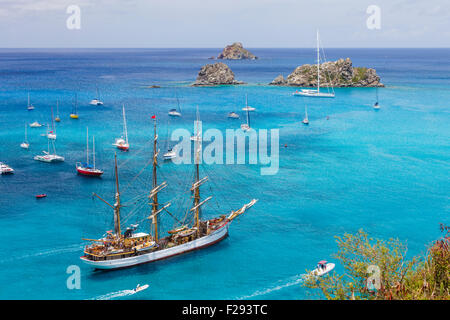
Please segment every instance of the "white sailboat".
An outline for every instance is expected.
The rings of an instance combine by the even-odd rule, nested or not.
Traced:
[[[251,129],[250,124],[250,120],[249,111],[247,108],[246,113],[246,120],[247,122],[243,124],[241,124],[241,128],[243,131],[247,131]]]
[[[379,102],[378,99],[378,87],[376,87],[376,101],[373,107],[375,110],[379,110],[380,108]]]
[[[46,151],[42,151],[43,153],[43,155],[36,155],[34,158],[34,160],[50,163],[55,162],[61,162],[65,160],[65,158],[56,154],[55,142],[51,139],[48,139],[48,150]],[[50,151],[50,141],[51,141],[53,152],[51,155]]]
[[[23,141],[20,145],[20,147],[24,149],[28,149],[30,145],[27,139],[27,126],[25,123],[25,138],[24,143]]]
[[[309,121],[307,111],[307,107],[305,104],[305,116],[302,122],[303,124],[308,125],[309,125]]]
[[[177,155],[176,154],[175,150],[171,147],[170,146],[170,139],[168,142],[168,146],[167,151],[163,156],[164,160],[170,160],[176,158]],[[169,126],[169,122],[168,124],[168,137],[170,133]]]
[[[89,104],[92,105],[103,105],[103,103],[99,98],[99,94],[98,87],[96,88],[97,96],[96,98],[91,100]]]
[[[27,110],[33,110],[36,108],[31,104],[30,103],[30,95],[28,92],[28,99]]]
[[[254,107],[248,106],[248,97],[246,93],[246,104],[245,102],[246,106],[241,110],[246,111],[255,111],[256,109]]]
[[[117,138],[115,141],[114,146],[123,151],[128,151],[129,149],[129,145],[128,138],[126,121],[125,114],[125,109],[123,104],[123,106],[123,130],[123,134],[121,138]]]
[[[196,122],[196,132],[191,136],[190,140],[196,142],[201,142],[202,140],[202,131],[199,125],[200,124],[200,120],[199,113],[198,105],[197,104],[197,108],[196,115],[197,113]]]
[[[320,51],[319,36],[319,32],[317,29],[317,35],[316,33],[317,41],[317,89],[301,89],[299,92],[298,90],[293,93],[293,95],[298,96],[315,97],[334,98],[335,96],[334,90],[332,86],[331,88],[331,92],[329,92],[329,88],[328,87],[328,92],[320,92]]]
[[[175,109],[170,109],[168,113],[169,116],[176,117],[181,117],[181,109],[178,97],[177,98],[177,103],[178,111],[175,107]]]
[[[52,107],[51,109],[51,114],[52,120],[51,118],[52,122],[51,121],[52,125],[52,129],[51,127],[52,130],[47,130],[47,136],[49,139],[56,140],[56,133],[54,124],[53,109]]]

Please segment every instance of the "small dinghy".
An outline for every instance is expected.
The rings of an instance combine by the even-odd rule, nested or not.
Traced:
[[[148,288],[150,286],[147,284],[141,286],[139,283],[136,288],[134,290],[135,293],[142,291]]]
[[[317,268],[312,271],[311,270],[310,276],[322,276],[326,274],[335,268],[335,264],[334,263],[330,263],[324,260],[320,261],[319,261],[317,265]]]
[[[35,196],[37,199],[44,198],[48,195],[45,194],[39,194]]]
[[[239,115],[235,112],[231,112],[228,114],[228,118],[237,119],[239,118]]]

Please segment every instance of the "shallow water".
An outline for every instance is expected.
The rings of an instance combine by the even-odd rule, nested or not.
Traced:
[[[2,144],[0,159],[17,170],[13,176],[0,176],[0,252],[0,298],[49,299],[277,299],[297,299],[312,297],[300,285],[301,276],[320,259],[331,260],[336,248],[334,236],[364,228],[373,236],[382,238],[397,237],[408,243],[409,256],[424,253],[428,243],[439,236],[438,222],[449,223],[450,87],[450,49],[328,49],[328,60],[349,56],[355,66],[375,67],[387,87],[379,89],[381,110],[374,111],[375,88],[337,88],[335,99],[307,99],[291,96],[293,88],[273,87],[265,85],[282,72],[286,76],[299,64],[314,62],[314,49],[253,49],[259,60],[227,62],[238,79],[249,84],[235,87],[193,88],[187,85],[194,81],[200,66],[212,62],[206,58],[217,54],[218,49],[15,50],[0,50],[0,140]],[[112,214],[108,207],[90,195],[95,192],[111,202],[114,190],[113,173],[114,139],[122,133],[121,108],[125,103],[131,148],[129,153],[118,152],[123,200],[131,203],[136,195],[148,193],[151,180],[149,168],[129,184],[147,163],[152,151],[152,128],[150,115],[158,116],[161,149],[166,148],[169,129],[184,128],[192,131],[195,109],[198,104],[204,129],[238,128],[242,120],[227,120],[227,112],[241,110],[247,94],[256,111],[250,115],[254,129],[280,129],[280,170],[275,176],[261,176],[260,165],[223,165],[203,166],[211,181],[202,189],[202,194],[215,196],[203,214],[207,217],[229,212],[256,197],[260,202],[231,225],[229,238],[207,249],[155,263],[113,272],[95,272],[81,264],[83,237],[96,238],[112,228]],[[61,122],[56,124],[56,151],[67,159],[63,164],[37,163],[32,157],[48,147],[43,128],[28,128],[29,152],[20,148],[24,133],[24,124],[36,121],[47,123],[58,98]],[[183,190],[192,177],[193,166],[169,164],[161,165],[160,181],[166,180],[170,186],[162,199],[168,201]],[[74,163],[85,159],[86,125],[96,138],[97,165],[106,171],[101,179],[93,179],[77,176]],[[132,206],[123,210],[125,224],[140,222],[141,231],[148,229],[149,208],[142,206],[129,216]],[[81,267],[81,290],[68,290],[66,268],[75,264]],[[176,97],[180,100],[183,118],[168,120],[167,111],[177,106]],[[75,92],[78,96],[79,120],[70,120],[69,115]],[[88,102],[95,96],[96,85],[105,104],[102,108],[89,106]],[[135,295],[125,294],[139,283],[151,285],[148,289]],[[301,124],[305,103],[308,103],[309,127]],[[180,208],[190,202],[188,194],[173,205]],[[27,92],[37,109],[26,111]],[[47,193],[48,198],[36,200],[34,194]],[[167,217],[162,221],[168,229],[173,225]],[[145,87],[153,84],[162,85],[158,90]]]

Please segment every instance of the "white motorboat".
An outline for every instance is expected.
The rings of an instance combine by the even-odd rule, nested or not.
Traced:
[[[177,117],[181,117],[181,113],[179,112],[175,109],[171,109],[170,111],[169,109],[168,115],[170,116]]]
[[[134,290],[135,293],[142,291],[148,288],[150,286],[147,284],[141,286],[139,283],[136,288]]]
[[[2,162],[0,162],[0,174],[13,174],[14,172],[14,170],[9,166]]]
[[[228,114],[228,118],[237,119],[239,118],[239,115],[235,112],[231,112],[229,113]]]
[[[28,125],[33,128],[39,127],[41,127],[44,125],[39,123],[39,122],[34,122]]]
[[[176,152],[171,148],[169,148],[167,152],[163,155],[164,160],[168,160],[176,158]]]
[[[309,276],[322,276],[333,270],[335,268],[335,264],[334,263],[330,263],[324,260],[318,262],[317,268],[310,272]]]
[[[332,86],[331,87],[331,93],[329,88],[327,86],[328,92],[321,92],[320,89],[320,48],[319,37],[319,33],[317,30],[317,85],[317,89],[305,89],[297,90],[292,94],[295,96],[315,97],[328,98],[334,98],[335,96],[334,90]]]

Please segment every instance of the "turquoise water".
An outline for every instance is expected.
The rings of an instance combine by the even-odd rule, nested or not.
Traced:
[[[285,76],[300,64],[313,62],[314,49],[254,49],[260,60],[227,62],[238,79],[249,84],[235,87],[193,88],[187,85],[194,81],[200,66],[212,62],[206,58],[218,54],[219,49],[176,49],[116,50],[0,50],[0,140],[2,144],[0,159],[17,170],[13,176],[0,176],[0,298],[55,299],[300,299],[312,297],[299,284],[303,273],[321,259],[331,260],[336,248],[334,236],[364,228],[373,236],[383,238],[396,237],[408,243],[409,255],[423,254],[428,243],[439,236],[438,222],[449,223],[450,91],[450,50],[446,49],[328,49],[328,60],[349,56],[356,66],[375,67],[387,87],[379,89],[381,110],[374,111],[375,88],[336,89],[336,99],[308,100],[291,95],[293,88],[272,87],[265,85],[282,72]],[[83,237],[96,238],[112,228],[112,214],[108,207],[90,195],[94,192],[113,202],[113,141],[121,132],[121,106],[125,103],[131,148],[129,153],[118,153],[123,199],[131,203],[136,195],[148,192],[151,177],[149,167],[133,181],[151,156],[152,129],[150,115],[158,116],[161,149],[166,148],[169,129],[184,128],[192,131],[196,105],[200,110],[204,128],[238,128],[241,122],[227,119],[226,113],[242,108],[247,93],[249,104],[258,110],[251,115],[254,129],[280,129],[280,170],[275,176],[261,176],[259,165],[224,165],[202,166],[211,181],[201,192],[215,196],[203,214],[211,216],[239,207],[253,198],[260,199],[255,206],[231,225],[229,238],[213,247],[164,261],[113,272],[95,272],[81,264]],[[50,122],[50,108],[60,99],[61,122],[57,124],[56,151],[67,159],[64,163],[50,165],[34,161],[33,156],[48,148],[43,129],[28,128],[29,152],[18,147],[23,139],[25,122]],[[162,164],[160,181],[166,180],[170,186],[162,199],[166,201],[181,193],[192,177],[193,166]],[[85,126],[96,139],[97,165],[106,171],[101,179],[93,179],[77,176],[74,163],[85,159]],[[68,290],[66,268],[75,264],[81,267],[81,290]],[[140,222],[141,231],[147,230],[149,209],[143,206],[126,219],[126,223]],[[168,121],[167,110],[176,106],[178,95],[184,117]],[[78,96],[80,120],[70,120],[69,115],[75,92]],[[98,85],[105,107],[88,106]],[[146,291],[131,296],[128,291],[139,283],[151,285]],[[305,101],[308,105],[310,124],[307,128],[301,124]],[[189,195],[175,201],[174,208],[180,208],[189,201]],[[26,111],[28,91],[37,109]],[[33,197],[40,192],[49,196],[38,201]],[[163,222],[169,229],[172,225],[167,216]],[[159,89],[144,88],[153,84],[162,85]],[[122,210],[127,217],[134,206]]]

